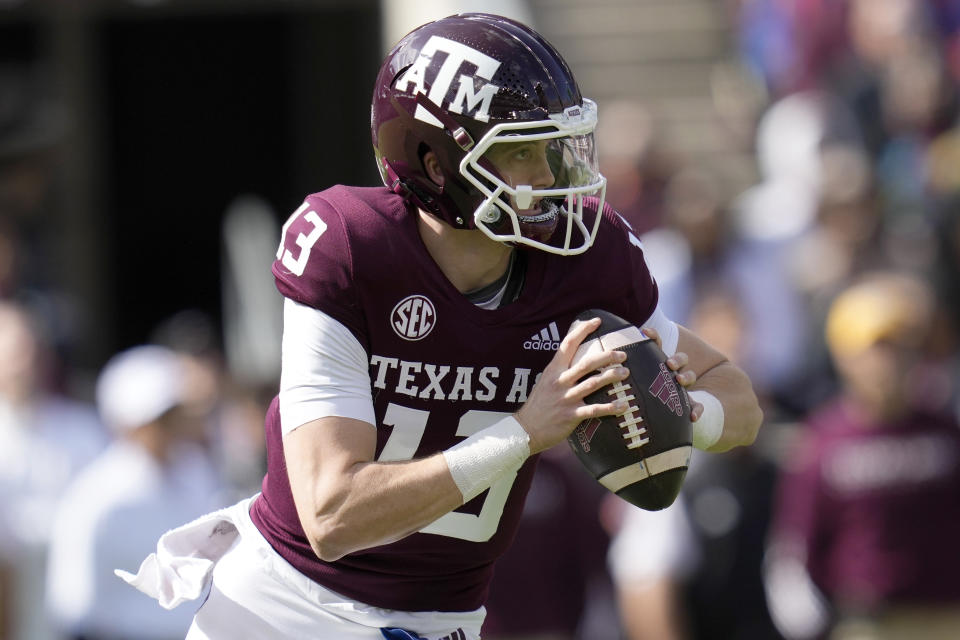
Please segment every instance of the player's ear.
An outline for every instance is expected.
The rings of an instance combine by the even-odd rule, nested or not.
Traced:
[[[436,155],[433,151],[428,151],[423,157],[423,162],[426,173],[431,180],[439,186],[443,186],[445,181],[440,165],[439,161]]]

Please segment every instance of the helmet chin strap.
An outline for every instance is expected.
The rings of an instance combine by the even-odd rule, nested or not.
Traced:
[[[415,101],[419,108],[423,108],[433,116],[450,134],[459,147],[464,151],[468,151],[473,148],[475,143],[472,137],[467,130],[452,118],[438,105],[431,100],[422,92],[418,92],[415,97]]]

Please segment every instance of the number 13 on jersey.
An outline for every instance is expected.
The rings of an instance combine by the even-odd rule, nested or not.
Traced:
[[[282,227],[280,243],[276,256],[289,271],[298,276],[302,275],[309,259],[310,252],[317,241],[327,228],[326,224],[315,211],[309,210],[303,215],[303,219],[312,225],[312,229],[307,233],[299,233],[295,241],[299,249],[298,255],[294,255],[292,251],[284,247],[289,228],[310,205],[305,201],[289,218]]]
[[[517,475],[516,471],[502,475],[489,489],[481,510],[477,515],[455,511],[450,512],[420,530],[424,533],[436,534],[476,542],[484,542],[496,533],[506,503]],[[389,403],[383,421],[385,425],[394,428],[379,457],[380,462],[412,459],[427,427],[429,412]],[[456,435],[462,438],[468,437],[510,415],[508,412],[469,410],[460,418]]]

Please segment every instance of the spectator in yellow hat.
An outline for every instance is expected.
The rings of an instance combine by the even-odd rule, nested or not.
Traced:
[[[917,640],[956,638],[960,625],[960,558],[955,545],[960,536],[960,431],[956,417],[928,397],[920,374],[927,365],[924,347],[937,314],[934,292],[927,282],[901,273],[879,273],[868,276],[838,294],[828,311],[825,330],[826,342],[840,380],[839,394],[808,417],[797,446],[789,451],[777,495],[765,573],[766,587],[771,614],[785,638],[875,639],[906,638]]]

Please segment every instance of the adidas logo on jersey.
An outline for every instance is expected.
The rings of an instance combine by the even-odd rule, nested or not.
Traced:
[[[526,350],[535,350],[540,351],[544,350],[551,351],[555,351],[559,349],[560,343],[560,336],[556,322],[551,322],[549,325],[533,336],[528,340],[524,342],[523,347]]]

